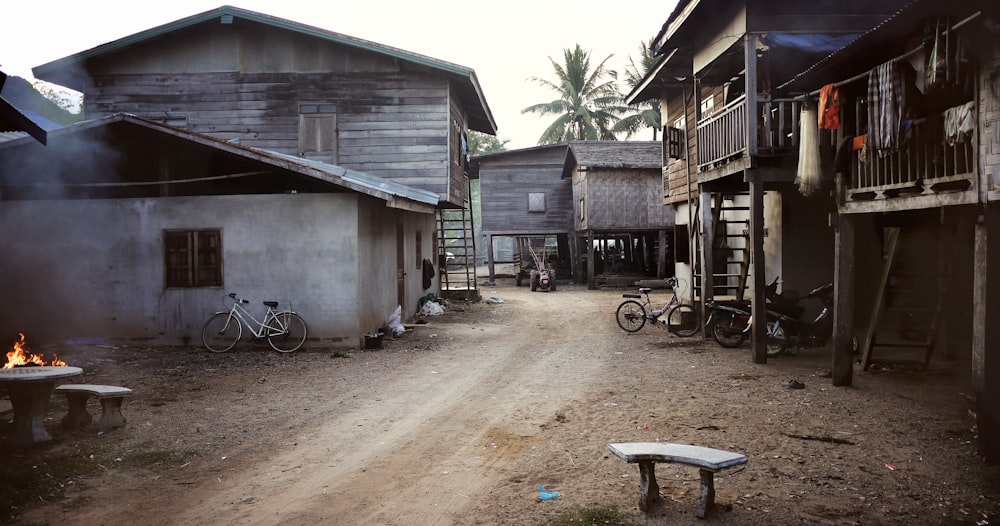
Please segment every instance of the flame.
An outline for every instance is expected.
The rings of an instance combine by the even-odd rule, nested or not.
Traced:
[[[37,365],[67,366],[67,363],[54,356],[50,363],[46,363],[41,355],[31,354],[25,342],[25,337],[23,333],[19,333],[20,340],[14,343],[12,351],[7,353],[7,361],[3,366],[5,369],[32,364]]]

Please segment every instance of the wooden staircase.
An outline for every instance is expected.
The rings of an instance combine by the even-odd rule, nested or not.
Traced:
[[[749,222],[747,215],[749,206],[735,206],[736,196],[745,194],[727,194],[715,193],[712,198],[713,204],[712,208],[714,273],[713,295],[743,299],[746,291],[750,264]],[[690,241],[696,248],[696,257],[700,262],[702,238],[700,202],[695,200],[696,206],[694,217],[695,226],[688,231],[692,237]],[[696,295],[700,291],[702,279],[702,264],[695,265],[694,275]]]
[[[939,225],[935,227],[887,227],[884,256],[885,261],[868,333],[861,346],[863,370],[868,371],[878,358],[878,362],[902,365],[917,365],[927,370],[941,331],[951,266],[950,246],[956,235],[946,227]]]

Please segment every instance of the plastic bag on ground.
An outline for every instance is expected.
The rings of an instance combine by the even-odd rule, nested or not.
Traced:
[[[386,325],[393,336],[399,336],[405,333],[405,328],[401,322],[401,306],[397,306],[393,313],[386,321]]]
[[[427,301],[421,308],[418,314],[420,315],[427,316],[442,315],[444,311],[443,307],[435,301]]]

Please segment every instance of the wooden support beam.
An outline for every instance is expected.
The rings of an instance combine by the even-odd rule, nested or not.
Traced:
[[[705,191],[699,193],[702,234],[701,281],[701,296],[702,302],[714,298],[714,272],[713,263],[714,227],[712,203],[712,194]]]
[[[752,289],[751,308],[752,312],[751,343],[754,363],[767,364],[767,354],[766,337],[767,321],[765,297],[766,281],[764,255],[764,217],[763,182],[749,176],[750,204],[750,245],[752,270],[751,277]]]
[[[976,411],[980,453],[990,462],[1000,462],[1000,405],[995,402],[1000,399],[1000,350],[1000,324],[996,323],[1000,316],[1000,245],[995,238],[990,244],[989,236],[1000,237],[1000,208],[988,206],[981,211],[975,226],[974,256],[972,370],[972,385],[976,400]]]
[[[833,359],[832,370],[834,386],[852,386],[855,332],[854,324],[855,292],[854,278],[855,272],[855,217],[846,215],[834,215],[835,227],[834,309],[833,318],[834,327],[833,338]]]
[[[588,253],[587,278],[588,289],[592,290],[597,288],[596,283],[596,260],[597,256],[595,242],[594,234],[592,230],[587,230],[587,249]]]

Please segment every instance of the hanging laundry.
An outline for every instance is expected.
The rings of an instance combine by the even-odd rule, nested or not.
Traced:
[[[956,143],[962,143],[968,141],[976,126],[976,118],[974,110],[974,102],[970,102],[947,109],[944,113],[944,131],[946,142],[953,147]]]
[[[897,149],[899,144],[899,134],[904,102],[903,98],[902,79],[898,67],[893,61],[889,61],[873,68],[869,74],[867,114],[868,120],[868,138],[867,145],[881,156],[885,156]]]
[[[833,83],[823,86],[820,92],[819,107],[819,129],[838,129],[840,126],[840,106],[841,104],[839,91]]]

